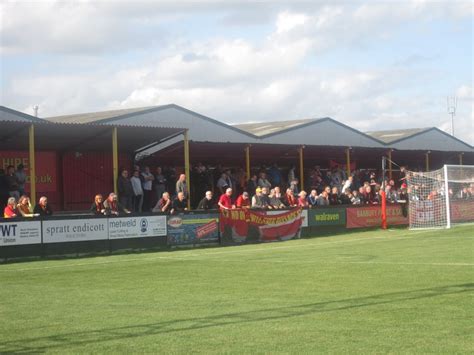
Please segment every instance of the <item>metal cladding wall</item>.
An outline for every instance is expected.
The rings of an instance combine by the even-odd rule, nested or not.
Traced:
[[[112,154],[100,152],[85,152],[81,153],[75,152],[67,152],[62,155],[62,166],[63,196],[64,210],[81,210],[88,209],[92,203],[96,194],[102,194],[105,196],[113,191],[113,177]],[[132,165],[132,157],[125,154],[119,154],[119,168],[125,168],[130,169]]]

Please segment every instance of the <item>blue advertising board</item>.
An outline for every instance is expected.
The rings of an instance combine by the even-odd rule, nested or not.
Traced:
[[[218,225],[219,217],[218,213],[208,213],[204,214],[185,214],[168,216],[167,225],[167,237],[168,245],[190,245],[208,243],[218,243],[219,239],[219,230]]]

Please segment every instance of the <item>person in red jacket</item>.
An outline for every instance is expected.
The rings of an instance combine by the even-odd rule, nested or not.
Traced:
[[[219,200],[218,203],[219,207],[222,209],[231,209],[235,208],[235,205],[232,204],[232,195],[233,191],[231,188],[227,188],[225,193],[221,195]]]
[[[14,218],[18,216],[18,211],[16,207],[16,201],[14,197],[10,197],[8,200],[7,205],[4,210],[4,218]]]
[[[248,192],[244,191],[237,199],[236,203],[236,207],[239,208],[250,208],[250,201]]]

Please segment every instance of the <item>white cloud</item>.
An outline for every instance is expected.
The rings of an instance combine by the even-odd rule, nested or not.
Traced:
[[[277,18],[276,25],[276,31],[278,34],[291,31],[299,26],[304,25],[307,21],[309,17],[304,14],[297,14],[286,11],[279,14]]]
[[[152,51],[151,57],[142,62],[112,65],[98,53],[146,47],[156,33],[137,38],[128,32],[138,20],[149,24],[147,29],[160,27],[174,13],[171,4],[159,11],[147,2],[115,7],[89,1],[85,7],[76,2],[63,4],[59,2],[39,8],[33,17],[25,5],[6,11],[15,15],[1,26],[5,36],[1,46],[10,53],[65,52],[69,51],[96,55],[99,59],[80,73],[74,72],[75,64],[70,66],[72,74],[56,74],[19,75],[13,78],[7,90],[8,105],[32,112],[32,104],[40,104],[40,116],[46,116],[99,110],[175,103],[226,122],[237,122],[331,116],[357,129],[370,130],[420,126],[436,126],[444,128],[449,120],[444,97],[426,96],[422,86],[437,78],[426,79],[426,74],[405,66],[377,66],[360,69],[349,66],[329,68],[317,65],[319,57],[339,46],[374,40],[373,36],[383,36],[388,25],[443,16],[443,10],[453,17],[462,15],[458,8],[465,8],[465,3],[437,6],[424,2],[406,2],[353,5],[319,6],[308,11],[285,9],[274,16],[274,30],[265,37],[253,39],[236,36],[210,36],[204,39],[178,37],[160,48],[159,55]],[[472,124],[472,103],[459,105],[457,120],[460,137],[474,144]],[[462,85],[456,93],[460,100],[472,100],[472,86]],[[196,8],[187,11],[202,11]]]

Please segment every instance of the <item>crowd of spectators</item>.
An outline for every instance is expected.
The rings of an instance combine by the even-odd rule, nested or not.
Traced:
[[[141,167],[136,164],[131,171],[122,168],[118,178],[117,185],[118,194],[110,193],[105,200],[101,194],[96,195],[89,211],[95,215],[115,215],[145,212],[155,212],[172,214],[187,211],[189,204],[199,210],[227,209],[236,208],[275,209],[296,207],[313,208],[320,206],[347,205],[375,205],[381,203],[381,190],[384,185],[387,203],[408,202],[407,187],[404,177],[404,168],[396,179],[387,179],[383,182],[381,174],[374,170],[355,170],[348,176],[345,170],[338,167],[330,169],[321,169],[318,165],[308,171],[305,180],[308,192],[300,189],[294,166],[285,171],[274,164],[269,167],[261,166],[248,180],[242,168],[232,169],[218,166],[213,169],[200,163],[193,167],[191,179],[192,185],[190,197],[185,174],[177,174],[175,169],[156,167],[153,172],[148,166]],[[7,201],[4,211],[4,218],[45,216],[52,215],[52,210],[46,197],[42,196],[32,210],[29,197],[25,195],[26,176],[23,165],[16,168],[8,165],[6,172],[0,171],[0,192],[2,201]],[[450,191],[454,198],[470,199],[474,197],[474,185],[461,187],[457,192]]]

